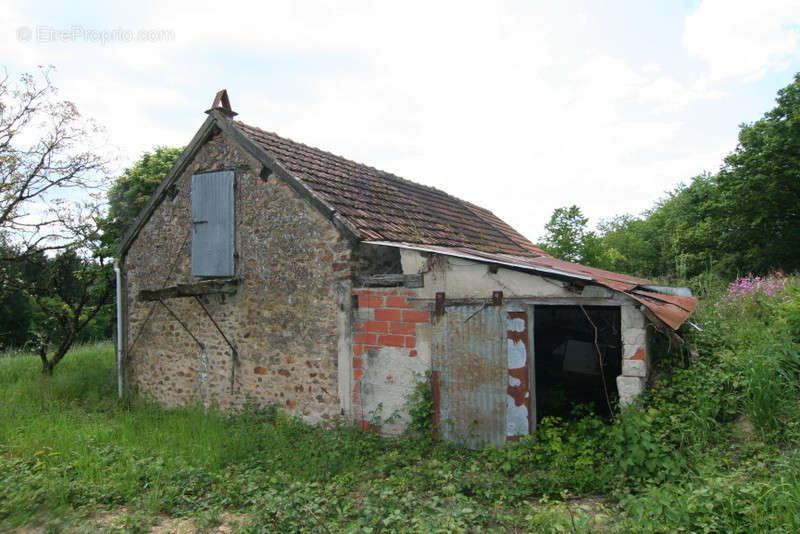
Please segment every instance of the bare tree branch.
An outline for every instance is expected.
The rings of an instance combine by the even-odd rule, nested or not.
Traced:
[[[85,238],[85,228],[69,224],[73,219],[64,216],[62,206],[76,203],[77,196],[87,198],[87,192],[103,186],[107,183],[107,161],[89,146],[101,131],[93,122],[83,119],[72,102],[57,100],[57,91],[50,81],[51,68],[41,68],[39,76],[23,75],[15,86],[11,86],[7,73],[0,81],[0,231],[14,242],[19,253],[24,255],[28,249],[38,249],[44,245],[50,247],[55,243]],[[96,202],[92,209],[99,208]]]
[[[43,372],[49,375],[64,357],[81,332],[110,302],[114,288],[109,264],[105,260],[97,223],[102,215],[102,200],[94,193],[105,186],[108,178],[107,161],[92,144],[101,131],[92,121],[83,119],[73,103],[59,100],[50,79],[51,67],[43,67],[37,75],[25,74],[13,85],[5,72],[0,79],[0,287],[20,290],[30,297],[46,318],[36,326],[35,338]],[[33,270],[34,276],[19,275],[24,269]]]

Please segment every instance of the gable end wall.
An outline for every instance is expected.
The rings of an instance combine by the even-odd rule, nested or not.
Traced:
[[[198,403],[232,409],[251,399],[259,404],[277,404],[288,411],[314,421],[340,414],[337,367],[341,328],[337,326],[337,311],[350,294],[347,267],[352,253],[348,242],[334,226],[276,176],[260,179],[261,165],[227,139],[219,135],[205,143],[176,183],[177,197],[163,199],[131,245],[125,257],[126,351],[125,369],[128,383],[140,392],[168,406]],[[203,297],[203,303],[230,340],[238,347],[239,362],[234,362],[229,347],[195,298],[175,298],[164,301],[206,348],[204,352],[173,316],[160,303],[138,301],[139,291],[199,281],[191,275],[191,219],[190,186],[192,174],[235,168],[235,275],[241,282],[235,295]],[[232,365],[234,381],[231,393]]]

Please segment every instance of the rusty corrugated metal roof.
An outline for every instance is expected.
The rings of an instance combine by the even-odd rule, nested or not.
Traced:
[[[492,254],[460,247],[423,246],[411,243],[402,243],[383,241],[370,241],[371,244],[404,248],[437,253],[527,270],[545,275],[560,276],[590,281],[627,295],[646,307],[673,330],[677,330],[697,308],[697,298],[662,294],[638,288],[652,283],[648,280],[557,259],[549,256],[525,257],[503,254]]]

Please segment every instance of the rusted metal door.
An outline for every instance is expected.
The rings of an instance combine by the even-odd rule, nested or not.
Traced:
[[[527,307],[484,306],[480,305],[446,306],[444,314],[435,321],[433,329],[432,362],[436,422],[440,438],[476,448],[488,443],[498,445],[530,432],[532,426],[531,393],[529,385],[533,383],[529,375],[533,367],[529,348],[529,311]]]

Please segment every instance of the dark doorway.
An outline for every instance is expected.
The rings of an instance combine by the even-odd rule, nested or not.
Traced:
[[[537,411],[537,418],[552,416],[569,417],[589,410],[599,415],[609,415],[609,405],[614,406],[617,398],[616,377],[621,373],[621,358],[620,309],[616,307],[590,306],[535,306],[534,318],[535,371]],[[597,329],[597,344],[595,344],[595,331],[593,324]],[[603,359],[598,357],[598,346]]]

